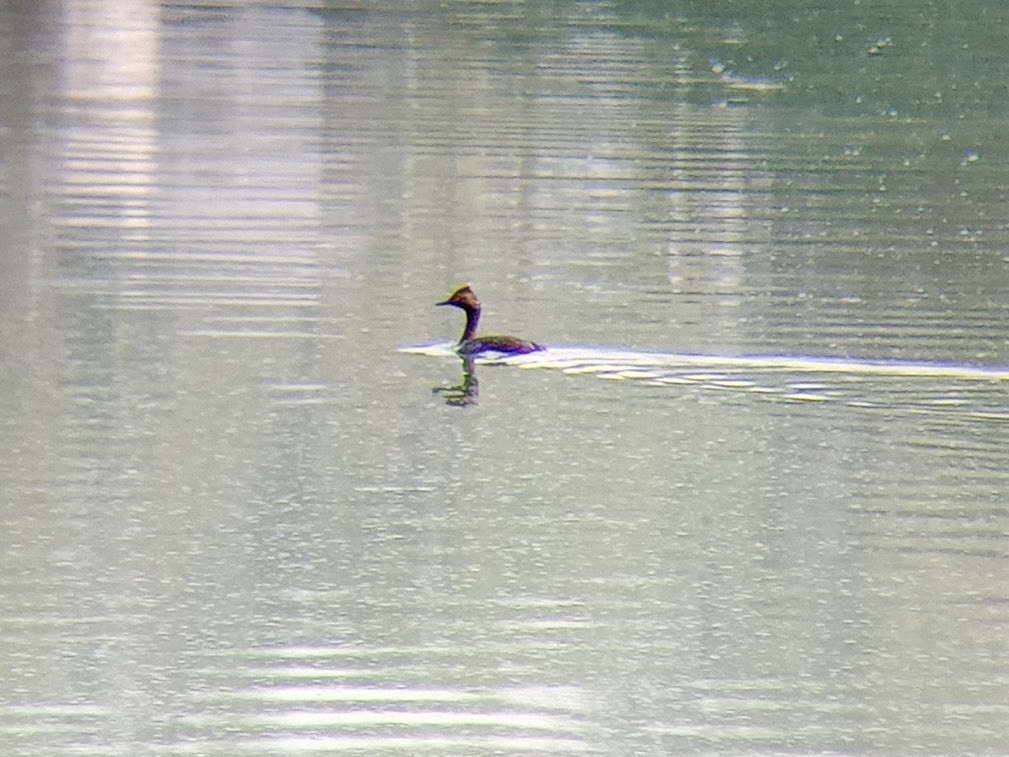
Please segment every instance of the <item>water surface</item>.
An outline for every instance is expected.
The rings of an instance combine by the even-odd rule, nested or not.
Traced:
[[[1009,736],[1009,514],[1006,169],[1006,12],[983,2],[915,9],[884,0],[847,7],[605,3],[187,6],[79,1],[0,10],[0,380],[0,491],[0,752],[23,754],[914,754],[1000,754]],[[461,317],[432,305],[464,281],[483,297],[485,329],[548,343],[547,352],[475,367],[480,389],[471,402],[451,403],[433,389],[460,383],[461,365],[448,348]]]

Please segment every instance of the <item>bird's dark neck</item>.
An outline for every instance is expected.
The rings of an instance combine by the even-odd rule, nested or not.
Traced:
[[[481,312],[479,307],[475,308],[465,308],[466,318],[466,322],[463,334],[460,339],[461,343],[473,338],[476,332]]]

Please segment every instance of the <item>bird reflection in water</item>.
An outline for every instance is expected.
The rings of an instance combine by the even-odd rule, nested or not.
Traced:
[[[434,387],[433,393],[441,395],[448,406],[464,407],[476,404],[479,391],[479,385],[475,370],[474,359],[472,355],[465,354],[461,356],[462,370],[462,380],[459,385],[440,387]]]

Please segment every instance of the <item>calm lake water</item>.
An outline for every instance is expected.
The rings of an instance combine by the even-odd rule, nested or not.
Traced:
[[[21,755],[250,754],[1005,754],[1009,724],[1009,6],[991,2],[931,3],[459,2],[215,5],[73,0],[0,6],[0,670],[0,753]],[[482,296],[486,330],[536,339],[550,349],[500,365],[475,365],[468,392],[432,392],[461,382],[462,366],[445,346],[462,329],[461,313],[432,305],[465,281]]]

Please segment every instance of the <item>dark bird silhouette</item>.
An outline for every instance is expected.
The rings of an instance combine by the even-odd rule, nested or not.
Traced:
[[[481,305],[475,294],[469,286],[463,286],[457,290],[446,300],[435,304],[439,306],[447,305],[459,308],[465,312],[466,320],[464,330],[456,348],[459,353],[466,356],[474,356],[484,352],[496,352],[510,354],[523,354],[546,349],[539,344],[512,336],[475,336],[481,312]]]

